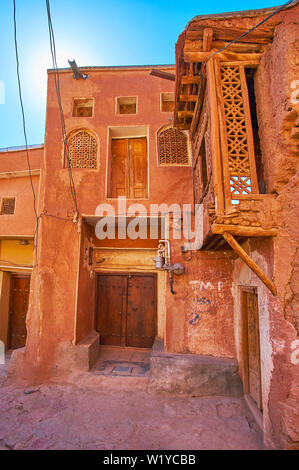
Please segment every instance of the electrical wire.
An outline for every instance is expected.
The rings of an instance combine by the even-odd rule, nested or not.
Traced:
[[[287,2],[279,7],[256,25],[233,40],[228,43],[228,44],[216,51],[215,51],[205,59],[202,63],[201,72],[200,89],[198,94],[200,95],[201,94],[204,83],[204,70],[205,72],[207,62],[212,58],[219,53],[223,51],[238,41],[258,28],[263,24],[266,22],[285,8],[291,4],[294,3],[294,0],[288,0]]]
[[[64,154],[67,158],[67,165],[70,183],[70,189],[76,211],[75,217],[77,217],[79,213],[78,205],[77,202],[76,191],[71,168],[70,161],[69,151],[67,139],[66,129],[64,115],[62,106],[60,89],[59,74],[57,63],[56,49],[54,32],[51,15],[50,5],[50,1],[46,0],[46,5],[47,13],[50,44],[51,53],[54,72],[54,79],[57,98],[60,115],[61,127],[64,146]]]
[[[247,35],[252,32],[270,19],[285,8],[292,3],[294,3],[294,0],[289,0],[289,1],[282,5],[256,25],[235,39],[225,46],[211,54],[203,63],[205,63],[217,54],[221,52],[229,47],[233,44],[239,41],[239,40]]]
[[[22,94],[22,90],[20,77],[19,66],[19,58],[18,49],[17,32],[16,9],[16,2],[17,1],[13,0],[13,12],[14,34],[14,39],[16,62],[16,69],[18,85],[18,89],[22,118],[23,132],[24,136],[26,153],[27,163],[30,181],[32,191],[33,195],[33,206],[36,222],[35,230],[34,235],[34,244],[36,244],[38,229],[39,218],[37,213],[36,200],[36,195],[33,183],[28,147],[26,124],[24,108]]]

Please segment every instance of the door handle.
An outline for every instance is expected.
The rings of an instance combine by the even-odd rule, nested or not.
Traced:
[[[119,313],[118,311],[118,315],[122,315],[122,314],[121,310]]]

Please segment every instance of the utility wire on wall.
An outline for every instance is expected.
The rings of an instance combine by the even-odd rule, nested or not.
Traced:
[[[20,77],[19,66],[19,58],[18,49],[17,32],[16,9],[16,2],[17,1],[13,0],[13,11],[14,33],[14,39],[16,62],[16,67],[18,86],[19,98],[22,116],[23,133],[24,135],[26,154],[28,169],[30,180],[31,187],[33,195],[33,206],[36,222],[35,230],[34,235],[34,245],[36,244],[38,229],[39,218],[38,215],[37,210],[36,195],[33,183],[31,169],[30,160],[29,156],[27,135],[25,115],[23,103],[21,83]]]
[[[72,173],[70,161],[69,150],[67,139],[66,129],[64,115],[62,106],[60,89],[59,74],[57,63],[56,50],[54,33],[52,21],[51,17],[50,4],[49,0],[46,0],[46,4],[47,12],[49,33],[51,53],[54,72],[54,79],[57,98],[60,116],[62,135],[64,146],[64,155],[66,155],[68,172],[69,173],[70,187],[71,194],[73,199],[76,211],[74,221],[76,221],[79,213],[76,194],[75,186]]]

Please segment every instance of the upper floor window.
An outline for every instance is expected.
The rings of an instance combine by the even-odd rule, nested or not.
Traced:
[[[72,113],[73,117],[92,117],[93,115],[93,111],[94,103],[93,99],[74,99],[73,102],[73,111]]]
[[[159,165],[189,165],[188,142],[187,135],[183,132],[175,128],[169,127],[158,132],[158,149]]]
[[[7,198],[3,198],[2,200],[1,209],[1,215],[13,215],[15,211],[15,198],[11,197]]]
[[[136,114],[137,112],[137,97],[135,96],[130,96],[125,97],[117,97],[116,108],[117,106],[116,113],[119,114]]]
[[[88,130],[85,129],[72,132],[68,137],[68,146],[70,165],[71,168],[78,168],[97,169],[97,140],[95,136]],[[67,162],[65,160],[65,167],[67,166]]]
[[[174,98],[175,94],[172,92],[164,92],[166,93],[161,93],[160,98],[160,102],[161,112],[173,112],[174,110]]]

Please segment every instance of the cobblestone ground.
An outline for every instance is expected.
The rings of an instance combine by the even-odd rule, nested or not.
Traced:
[[[96,386],[88,386],[68,384],[51,384],[29,389],[17,388],[5,385],[4,377],[0,378],[0,449],[74,449],[135,450],[140,449],[153,450],[236,449],[263,449],[261,436],[242,398],[236,399],[212,397],[202,398],[170,397],[150,394],[133,386],[131,390],[124,390],[115,382],[114,387],[105,387],[103,383]]]

